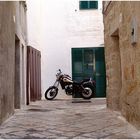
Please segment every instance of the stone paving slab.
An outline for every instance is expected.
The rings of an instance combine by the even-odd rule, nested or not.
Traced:
[[[106,99],[100,99],[93,99],[89,102],[81,101],[81,99],[57,99],[53,101],[48,101],[44,100],[30,103],[32,104],[28,106],[21,110],[16,110],[14,115],[6,121],[0,126],[0,138],[3,139],[90,139],[119,139],[140,138],[140,131],[139,131],[127,122],[125,120],[118,112],[114,112],[106,108]]]

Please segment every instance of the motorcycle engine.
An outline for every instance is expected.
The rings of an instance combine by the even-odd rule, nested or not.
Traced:
[[[67,95],[72,95],[72,85],[67,85],[66,87],[65,85],[65,90]]]

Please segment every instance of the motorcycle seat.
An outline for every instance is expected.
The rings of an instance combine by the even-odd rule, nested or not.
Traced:
[[[73,81],[73,84],[78,85],[82,84],[81,83],[76,81]]]

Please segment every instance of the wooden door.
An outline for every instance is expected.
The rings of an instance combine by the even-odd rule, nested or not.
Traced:
[[[28,105],[30,101],[42,100],[41,99],[41,52],[34,48],[30,46],[27,46],[27,103]]]

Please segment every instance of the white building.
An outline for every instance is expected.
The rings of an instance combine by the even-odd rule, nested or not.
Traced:
[[[29,45],[35,47],[41,51],[42,71],[42,95],[48,87],[54,83],[55,79],[55,74],[57,69],[61,69],[63,72],[68,74],[72,76],[72,48],[102,47],[104,43],[103,38],[103,30],[102,7],[102,1],[100,0],[98,1],[98,5],[96,10],[96,6],[90,9],[80,9],[80,0],[58,0],[54,1],[50,0],[43,0],[39,1],[39,0],[34,1],[34,0],[27,1],[28,11],[28,18],[28,27]],[[91,7],[86,7],[86,3],[83,8],[89,8]],[[88,6],[90,6],[89,4],[88,2]]]

